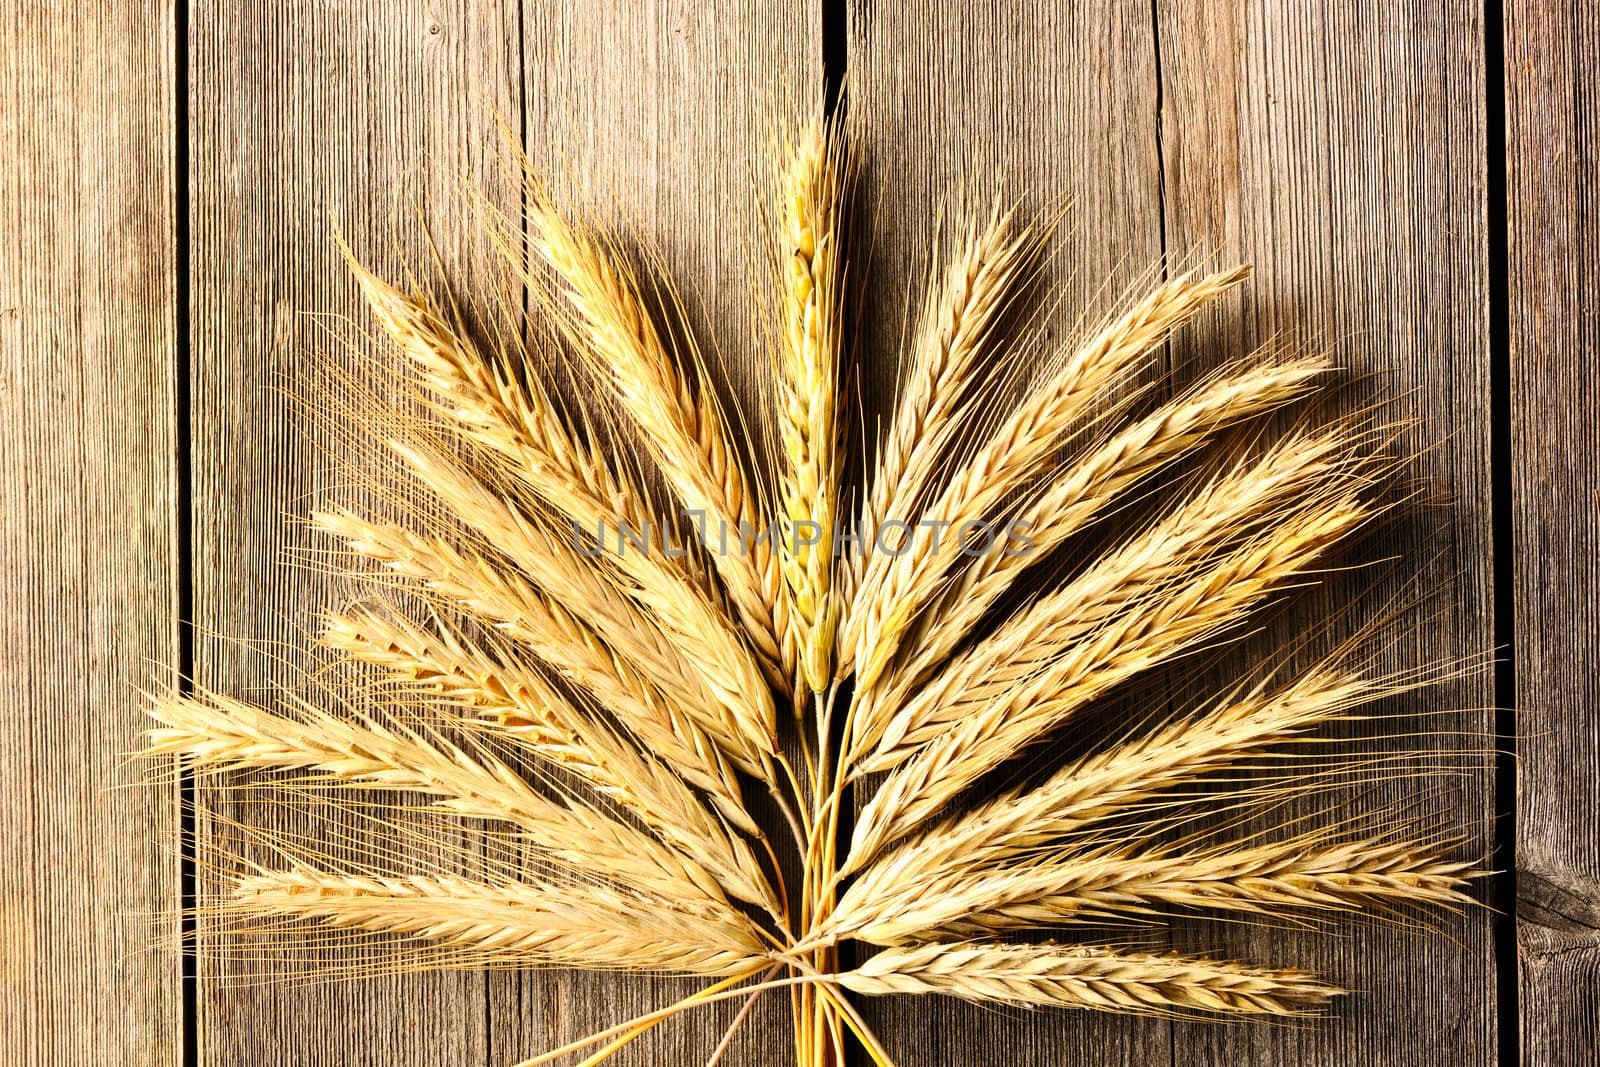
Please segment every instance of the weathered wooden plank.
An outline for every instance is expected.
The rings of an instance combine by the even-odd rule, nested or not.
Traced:
[[[1600,111],[1600,22],[1593,4],[1538,3],[1505,5],[1506,145],[1514,619],[1518,740],[1517,829],[1518,945],[1522,1055],[1526,1064],[1578,1064],[1592,1059],[1600,1027],[1600,827],[1592,816],[1600,784],[1600,707],[1594,683],[1600,672],[1600,533],[1597,512],[1600,405],[1591,364],[1600,331],[1593,294],[1600,277],[1600,236],[1594,224],[1596,157],[1593,128]]]
[[[635,8],[541,0],[524,5],[525,139],[529,155],[547,167],[553,185],[587,201],[603,220],[654,246],[665,273],[685,294],[706,351],[725,370],[741,405],[756,402],[758,384],[769,377],[765,356],[752,342],[750,275],[757,177],[767,163],[774,113],[788,97],[800,103],[813,98],[821,84],[820,26],[815,9],[768,0],[752,4],[674,0]],[[495,1061],[505,1062],[570,1040],[685,996],[695,984],[606,974],[492,974],[490,984]],[[608,1062],[631,1064],[700,1063],[709,1055],[741,1005],[735,1003],[704,1008],[656,1029]],[[777,1063],[793,1058],[787,997],[768,994],[744,1024],[727,1054],[727,1063]]]
[[[918,287],[940,222],[949,223],[963,192],[984,206],[998,192],[1036,212],[1073,198],[1064,226],[1048,250],[1037,297],[1061,302],[1049,325],[1053,337],[1088,303],[1104,307],[1103,284],[1115,290],[1159,261],[1162,247],[1156,53],[1150,5],[1116,2],[967,6],[920,1],[906,4],[850,3],[848,69],[850,120],[863,148],[865,217],[874,221],[867,302],[862,313],[869,412],[886,410],[894,392],[906,294]],[[1168,1027],[1092,1014],[999,1012],[950,1000],[897,998],[865,1005],[881,1036],[902,1065],[963,1064],[1153,1064],[1173,1060]]]
[[[0,636],[8,671],[0,712],[0,1060],[21,1065],[178,1064],[182,1055],[180,962],[151,916],[173,912],[178,900],[175,789],[132,786],[140,772],[125,761],[145,723],[136,687],[167,685],[176,656],[176,574],[173,83],[173,17],[170,3],[11,5],[0,21],[0,312]]]
[[[858,125],[883,177],[876,277],[907,285],[941,194],[957,181],[982,189],[998,179],[1034,203],[1063,192],[1078,199],[1059,247],[1053,293],[1073,312],[1114,268],[1145,269],[1160,256],[1222,246],[1225,259],[1254,259],[1259,277],[1227,312],[1173,348],[1178,365],[1206,367],[1286,329],[1335,342],[1354,373],[1377,372],[1403,401],[1396,412],[1425,420],[1408,446],[1444,441],[1419,460],[1418,475],[1451,506],[1387,527],[1364,548],[1366,558],[1393,554],[1406,561],[1367,604],[1406,586],[1427,596],[1412,634],[1388,654],[1393,667],[1483,653],[1489,646],[1488,326],[1483,171],[1483,41],[1473,8],[1396,9],[1377,26],[1342,10],[1165,3],[1089,14],[1065,4],[1006,17],[915,6],[853,5],[850,69]],[[896,1005],[877,1016],[910,1062],[1036,1062],[1487,1063],[1494,1055],[1494,989],[1486,912],[1448,923],[1448,937],[1409,937],[1364,928],[1337,939],[1218,924],[1180,924],[1173,935],[1179,947],[1317,968],[1371,993],[1344,1001],[1330,1021],[1294,1027],[1218,1027],[1046,1017],[1015,1025],[962,1007]],[[1488,774],[1446,783],[1432,803],[1476,836],[1468,846],[1487,852]],[[1328,615],[1372,576],[1339,585],[1275,624],[1296,632],[1325,627],[1324,643],[1350,631]],[[1491,718],[1478,713],[1424,720],[1445,748],[1478,745]],[[1418,700],[1417,711],[1489,705],[1488,679],[1478,675]],[[1404,775],[1363,802],[1400,800],[1418,787]],[[897,337],[900,315],[886,314],[882,340]]]
[[[1227,257],[1254,260],[1258,273],[1233,314],[1176,352],[1203,358],[1244,350],[1284,331],[1330,343],[1356,384],[1334,409],[1393,397],[1392,415],[1417,421],[1401,444],[1431,505],[1375,532],[1352,558],[1397,561],[1361,601],[1357,621],[1388,596],[1421,597],[1381,662],[1397,672],[1432,661],[1480,656],[1492,646],[1489,343],[1485,172],[1484,45],[1478,4],[1391,4],[1379,18],[1343,5],[1159,3],[1167,249],[1224,246]],[[1493,1063],[1495,1056],[1495,991],[1489,911],[1477,910],[1446,924],[1445,936],[1360,928],[1345,938],[1215,923],[1179,930],[1180,945],[1320,971],[1360,993],[1342,1000],[1328,1020],[1298,1027],[1177,1027],[1174,1039],[1183,1056],[1205,1061],[1316,1064]],[[1465,829],[1465,853],[1488,857],[1492,778],[1484,760],[1464,779],[1430,784],[1412,776],[1424,763],[1407,759],[1381,787],[1345,790],[1354,812],[1437,789],[1425,809]],[[1438,734],[1433,740],[1409,738],[1385,750],[1428,744],[1444,749],[1479,747],[1494,726],[1490,713],[1478,711],[1401,720],[1388,728]],[[1382,571],[1330,582],[1327,589],[1276,623],[1267,638],[1316,629]],[[1410,714],[1492,706],[1490,677],[1484,671],[1384,710]],[[1350,633],[1340,622],[1319,637],[1319,648]]]
[[[445,4],[199,3],[191,13],[194,587],[197,682],[233,694],[299,681],[310,610],[346,603],[353,590],[285,561],[291,549],[325,546],[292,519],[328,497],[338,468],[316,446],[340,445],[309,432],[283,392],[302,393],[326,382],[313,371],[312,353],[339,349],[313,316],[347,316],[364,331],[369,321],[331,241],[330,214],[353,245],[381,270],[430,266],[415,211],[426,217],[447,269],[459,273],[468,245],[467,206],[457,183],[497,141],[486,104],[516,115],[520,66],[517,4],[465,1]],[[306,986],[293,965],[203,959],[197,1000],[200,1064],[471,1064],[488,1059],[482,974],[415,975]],[[248,822],[263,819],[261,810],[241,810],[229,795],[207,789],[207,804]],[[269,816],[305,831],[307,823],[287,813]],[[346,967],[363,959],[355,952],[335,958]],[[226,827],[208,823],[202,833],[226,833]]]

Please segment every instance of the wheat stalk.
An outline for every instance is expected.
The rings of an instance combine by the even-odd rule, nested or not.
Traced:
[[[1247,277],[1248,270],[1238,269],[1198,278],[1188,273],[1165,284],[1109,324],[1070,357],[1050,381],[1033,393],[1001,426],[971,460],[954,475],[921,520],[938,528],[960,530],[965,523],[989,517],[996,505],[1041,470],[1051,455],[1056,442],[1110,385],[1122,378],[1171,331]],[[851,629],[845,636],[860,687],[873,685],[894,656],[911,621],[939,589],[954,553],[939,551],[934,537],[913,539],[911,550],[899,555],[875,554],[866,569],[856,600],[868,607],[851,615]]]
[[[936,994],[971,1000],[1039,1007],[1088,1008],[1137,1014],[1212,1013],[1235,1015],[1303,1015],[1343,992],[1299,971],[1262,969],[1234,963],[1182,956],[1117,951],[1100,947],[1045,945],[1017,946],[977,942],[912,946],[884,950],[855,970],[839,976],[841,986],[863,995]]]
[[[592,885],[507,882],[488,883],[447,876],[377,877],[300,868],[278,871],[263,870],[235,878],[230,897],[219,910],[226,917],[287,917],[319,921],[337,929],[408,935],[443,949],[457,949],[472,963],[648,970],[713,976],[740,973],[767,954],[753,927],[736,912],[714,917],[697,911],[676,909]]]
[[[324,642],[375,666],[384,666],[410,680],[439,686],[476,714],[492,717],[529,751],[590,783],[602,795],[626,809],[663,841],[694,858],[736,899],[759,905],[775,916],[782,910],[749,843],[729,832],[727,825],[705,807],[674,771],[591,714],[582,710],[538,673],[488,661],[448,635],[428,635],[402,622],[368,615],[359,620],[346,616],[331,618],[324,632]],[[760,833],[743,809],[725,799],[718,810],[731,809],[745,832]]]
[[[629,598],[564,535],[539,527],[460,467],[435,453],[393,440],[390,445],[437,497],[537,584],[562,603],[574,605],[608,632],[618,634],[611,646],[641,665],[658,684],[671,685],[682,678],[696,679],[708,689],[715,706],[697,708],[703,727],[723,740],[748,766],[759,767],[765,781],[772,775],[765,768],[776,751],[775,710],[759,668],[748,649],[696,588],[680,582]]]
[[[831,680],[835,625],[839,609],[833,587],[835,533],[839,508],[841,463],[835,405],[839,394],[840,306],[842,275],[841,219],[844,178],[831,129],[814,121],[787,148],[776,192],[783,317],[777,376],[780,435],[785,460],[779,496],[787,527],[780,552],[781,567],[791,606],[789,617],[804,682],[813,691],[822,692]]]
[[[436,625],[429,631],[396,614],[360,611],[325,615],[321,644],[352,659],[381,669],[418,690],[446,696],[474,714],[493,718],[510,731],[530,730],[533,737],[544,737],[538,709],[569,701],[539,670],[489,660],[488,655]],[[745,833],[760,834],[743,805],[736,772],[719,750],[694,724],[659,707],[659,697],[637,683],[607,672],[604,686],[582,685],[577,689],[622,719],[625,729],[649,752],[657,755],[689,784],[706,792],[723,817]],[[605,661],[592,637],[578,645],[578,655],[593,655],[597,664]],[[631,692],[638,700],[631,701],[618,694]],[[650,714],[636,713],[646,707]]]
[[[1235,641],[1268,603],[1324,579],[1331,549],[1387,510],[1388,430],[1305,412],[1282,434],[1265,417],[1318,392],[1332,375],[1328,358],[1256,351],[1159,403],[1148,375],[1162,340],[1245,279],[1245,268],[1163,281],[1062,352],[1020,402],[1004,400],[1020,348],[1006,335],[1022,279],[1053,227],[999,207],[964,217],[948,262],[934,261],[905,360],[907,379],[860,486],[845,486],[850,338],[842,310],[851,168],[838,121],[812,116],[780,138],[769,229],[778,270],[760,318],[774,333],[774,470],[742,455],[675,289],[635,269],[595,222],[563,213],[524,157],[526,219],[487,214],[497,250],[527,284],[539,318],[482,343],[470,315],[385,281],[340,245],[385,342],[406,367],[404,408],[365,414],[339,401],[337,435],[379,444],[399,479],[355,468],[395,506],[393,522],[330,506],[312,524],[341,545],[308,561],[381,588],[380,604],[324,614],[321,652],[342,662],[326,709],[288,691],[252,704],[205,692],[156,699],[146,754],[328,818],[317,836],[209,812],[203,916],[294,950],[361,933],[391,937],[386,967],[576,967],[698,975],[708,984],[673,1004],[523,1062],[528,1067],[590,1048],[597,1065],[663,1020],[698,1006],[745,998],[736,1026],[768,991],[791,996],[800,1067],[839,1067],[858,1043],[879,1067],[893,1064],[852,995],[941,994],[995,1004],[1184,1016],[1312,1014],[1340,990],[1303,972],[1151,951],[1027,941],[1040,928],[1068,934],[1201,908],[1250,922],[1287,916],[1306,925],[1464,906],[1477,869],[1462,832],[1398,819],[1406,807],[1324,810],[1257,832],[1291,795],[1376,773],[1316,730],[1450,672],[1436,665],[1378,671],[1370,629],[1321,657],[1300,634],[1176,711],[1140,711],[1074,757],[997,791],[988,786],[1054,731],[1113,710],[1170,706],[1162,668]],[[682,515],[652,518],[662,488],[701,519],[712,543],[675,557],[647,533],[682,527]],[[1023,533],[1030,551],[954,552],[949,541],[974,522]],[[548,367],[557,340],[600,396],[557,402]],[[844,501],[858,510],[865,554],[835,560]],[[747,796],[762,786],[788,831]],[[276,858],[270,867],[232,854],[236,843]]]
[[[531,239],[538,256],[560,277],[573,322],[566,332],[616,398],[658,458],[660,469],[687,508],[708,518],[720,534],[712,557],[747,637],[776,680],[784,681],[793,665],[792,651],[786,656],[777,636],[784,631],[777,563],[768,540],[743,543],[742,531],[767,529],[739,461],[730,446],[724,421],[711,393],[692,384],[686,367],[671,355],[645,306],[638,280],[621,260],[608,254],[601,237],[562,216],[543,185],[530,173],[526,186]],[[723,534],[737,538],[734,551],[725,550]]]
[[[487,364],[460,332],[446,325],[431,309],[372,276],[346,249],[344,254],[375,315],[390,337],[427,372],[428,382],[471,438],[511,460],[519,479],[572,524],[575,539],[581,530],[649,533],[655,528],[640,491],[570,437],[541,388],[510,384]],[[721,694],[733,715],[742,716],[750,704],[750,686],[757,686],[746,648],[723,613],[692,583],[686,567],[673,565],[674,557],[642,550],[604,555],[604,562],[615,565],[621,586],[674,638],[668,661],[681,659],[675,649],[685,649],[700,677],[722,680],[731,689]],[[459,470],[407,444],[389,443],[417,470],[420,480],[444,498],[454,512],[475,522],[493,544],[522,546],[519,562],[535,561],[536,574],[564,579],[558,593],[610,607],[609,617],[596,608],[595,614],[611,623],[628,614],[599,583],[610,570],[575,563],[569,544],[546,542],[542,552],[527,553],[526,525],[508,504],[489,495]],[[655,640],[653,627],[634,627],[634,639]],[[770,725],[757,721],[750,726],[757,737],[771,732]],[[674,673],[686,673],[673,662]]]

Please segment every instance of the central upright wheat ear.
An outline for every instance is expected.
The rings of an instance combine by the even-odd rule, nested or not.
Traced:
[[[385,516],[332,503],[312,520],[336,544],[335,567],[371,582],[370,602],[326,614],[320,646],[347,677],[320,705],[286,692],[256,705],[204,690],[155,700],[147,755],[177,755],[182,774],[235,777],[345,823],[320,838],[215,818],[200,927],[209,944],[302,951],[336,938],[386,935],[383,967],[567,967],[678,974],[707,981],[674,1005],[524,1061],[530,1067],[601,1045],[583,1063],[597,1064],[675,1013],[780,989],[791,999],[800,1067],[839,1067],[856,1044],[880,1067],[894,1058],[864,1022],[855,997],[940,994],[988,1003],[1179,1016],[1314,1016],[1341,989],[1299,969],[1149,950],[1149,924],[1190,909],[1313,924],[1469,904],[1466,834],[1407,814],[1412,801],[1285,820],[1284,803],[1386,774],[1371,752],[1318,731],[1453,673],[1449,662],[1375,669],[1393,617],[1320,654],[1298,629],[1229,679],[1172,687],[1177,664],[1275,622],[1262,611],[1313,585],[1337,596],[1338,549],[1392,506],[1393,432],[1365,415],[1320,419],[1308,402],[1335,377],[1330,359],[1278,347],[1232,358],[1180,389],[1157,372],[1165,339],[1247,281],[1248,267],[1177,272],[1057,350],[1018,402],[1001,404],[1008,334],[1051,227],[999,206],[968,212],[920,300],[895,409],[872,425],[862,485],[846,486],[850,359],[867,356],[846,316],[852,164],[837,126],[816,117],[779,136],[769,199],[772,408],[745,412],[738,433],[675,297],[593,219],[564,210],[537,172],[526,170],[525,219],[497,218],[494,242],[540,312],[488,330],[454,304],[390,284],[343,249],[413,406],[357,420],[405,474]],[[754,426],[774,426],[771,470],[738,446]],[[581,385],[574,397],[556,390],[549,362],[564,348]],[[1042,768],[1066,726],[1074,742]]]

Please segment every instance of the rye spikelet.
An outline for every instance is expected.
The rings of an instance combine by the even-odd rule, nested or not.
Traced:
[[[528,321],[485,333],[471,310],[401,289],[340,245],[387,349],[373,377],[403,368],[392,410],[328,409],[341,438],[367,439],[363,509],[332,501],[311,520],[328,545],[305,560],[375,591],[321,617],[324,666],[304,684],[248,703],[204,691],[155,699],[146,755],[175,758],[178,772],[333,820],[321,837],[208,811],[201,929],[237,956],[365,937],[386,945],[385,967],[566,967],[692,975],[709,983],[677,1003],[521,1063],[530,1067],[590,1049],[597,1064],[665,1019],[695,1007],[787,991],[801,1067],[841,1067],[853,1043],[892,1065],[853,997],[936,994],[1007,1006],[1080,1008],[1159,1016],[1308,1016],[1341,991],[1318,976],[1242,962],[1080,943],[1111,924],[1157,924],[1175,910],[1318,925],[1456,911],[1471,901],[1473,839],[1446,818],[1421,823],[1386,774],[1404,757],[1422,778],[1449,770],[1437,748],[1373,761],[1346,736],[1374,720],[1364,710],[1458,671],[1418,654],[1403,611],[1324,649],[1317,634],[1277,635],[1262,612],[1315,585],[1323,609],[1340,598],[1347,541],[1393,506],[1393,432],[1359,417],[1323,418],[1309,402],[1337,376],[1330,357],[1270,350],[1229,358],[1159,403],[1148,380],[1160,342],[1245,280],[1248,268],[1178,273],[1059,351],[1020,402],[1001,401],[1023,279],[1054,226],[1000,207],[961,218],[948,260],[931,265],[894,411],[868,414],[864,484],[845,486],[852,342],[844,316],[850,162],[835,122],[813,117],[781,135],[769,210],[779,269],[761,320],[775,326],[773,404],[730,420],[669,281],[641,271],[598,221],[562,212],[544,180],[528,171],[525,220],[488,216],[488,241],[534,297]],[[1279,639],[1228,677],[1211,661],[1175,692],[1166,669],[1199,652],[1217,654],[1251,629]],[[777,427],[771,463],[736,448],[735,426]],[[569,356],[583,385],[563,397],[551,369]],[[683,508],[695,513],[705,543],[682,549]],[[1347,788],[1383,780],[1381,806]],[[1285,804],[1318,794],[1328,804],[1308,815]],[[858,541],[840,536],[849,500]],[[1073,730],[1071,758],[1048,746]]]

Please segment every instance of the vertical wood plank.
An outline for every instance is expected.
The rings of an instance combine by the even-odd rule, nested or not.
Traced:
[[[194,584],[197,683],[240,696],[300,680],[311,610],[347,602],[351,590],[285,560],[291,548],[326,547],[294,520],[328,495],[337,468],[317,448],[286,392],[303,393],[319,384],[311,353],[339,352],[316,317],[345,316],[364,332],[371,325],[331,241],[331,215],[354,247],[383,271],[430,265],[418,214],[425,218],[447,269],[460,274],[468,245],[467,206],[456,183],[497,141],[486,104],[516,115],[520,66],[517,4],[484,0],[437,3],[251,3],[202,0],[191,12]],[[397,976],[306,986],[296,968],[267,961],[202,960],[199,997],[199,1062],[206,1065],[309,1064],[433,1065],[487,1063],[484,976],[458,973]],[[226,793],[207,791],[207,805],[245,820],[261,820],[261,811],[240,811]],[[283,814],[284,826],[306,826]]]
[[[759,383],[769,378],[765,354],[752,346],[748,259],[756,179],[768,162],[772,110],[788,96],[803,103],[818,93],[821,82],[820,24],[813,4],[665,1],[639,6],[584,3],[579,0],[535,0],[524,5],[526,148],[559,187],[584,200],[605,221],[654,246],[666,275],[684,292],[704,348],[727,374],[736,400],[752,412]],[[495,1061],[507,1063],[667,1004],[695,990],[697,983],[606,974],[528,973],[490,975]],[[709,1056],[741,1005],[730,1003],[695,1010],[650,1032],[607,1063],[644,1065],[701,1063]],[[765,1064],[793,1060],[787,997],[765,996],[728,1049],[726,1063]]]
[[[1159,260],[1162,248],[1156,52],[1150,5],[1115,1],[1018,5],[883,4],[854,0],[849,6],[848,76],[851,124],[864,150],[866,215],[873,223],[873,254],[863,321],[869,412],[885,411],[893,395],[906,295],[920,285],[940,220],[948,223],[963,192],[985,205],[999,191],[1035,213],[1072,198],[1064,228],[1048,250],[1038,296],[1059,303],[1054,328],[1086,306],[1104,306],[1103,284],[1113,293]],[[1166,1025],[1087,1013],[1009,1013],[938,998],[896,998],[865,1005],[887,1046],[904,1067],[938,1064],[1099,1065],[1168,1063],[1173,1056]]]
[[[1483,40],[1475,9],[1462,5],[1392,9],[1377,26],[1351,12],[1253,3],[1223,6],[1176,3],[1089,14],[1065,4],[1011,16],[852,4],[850,77],[873,166],[884,168],[876,282],[913,283],[934,205],[951,186],[986,189],[998,179],[1026,196],[1075,195],[1060,259],[1078,272],[1051,276],[1049,294],[1074,311],[1108,273],[1211,247],[1258,263],[1258,278],[1229,313],[1173,349],[1176,360],[1205,366],[1288,328],[1336,343],[1352,372],[1384,375],[1383,391],[1407,397],[1396,413],[1424,420],[1409,446],[1445,442],[1419,458],[1416,470],[1430,493],[1451,505],[1386,529],[1365,551],[1406,561],[1386,592],[1407,579],[1433,612],[1391,656],[1393,667],[1481,654],[1490,647],[1489,368],[1484,185]],[[1330,1022],[1293,1027],[1210,1027],[1046,1017],[1016,1027],[961,1008],[898,1005],[879,1016],[913,1062],[1487,1063],[1494,1054],[1494,986],[1486,912],[1449,922],[1445,937],[1408,937],[1361,928],[1337,939],[1215,924],[1176,927],[1179,947],[1319,968],[1370,993],[1345,1001]],[[1466,847],[1488,853],[1489,775],[1448,782],[1433,803],[1474,837]],[[1487,679],[1480,675],[1429,694],[1412,705],[1419,713],[1491,704]],[[1492,725],[1486,712],[1424,720],[1444,748],[1476,746]],[[1277,624],[1325,625],[1338,593]],[[893,351],[901,317],[881,314],[878,353]],[[1418,788],[1403,777],[1367,803],[1400,799]]]
[[[1513,583],[1518,745],[1517,828],[1518,940],[1522,1062],[1529,1064],[1578,1064],[1592,1058],[1600,1033],[1600,825],[1593,816],[1600,774],[1600,535],[1596,505],[1600,498],[1600,404],[1591,363],[1600,332],[1593,293],[1600,280],[1600,234],[1593,219],[1597,171],[1593,127],[1600,115],[1600,14],[1593,5],[1541,2],[1505,5],[1505,46]]]
[[[154,914],[174,911],[178,889],[175,790],[131,787],[140,774],[125,761],[145,723],[136,687],[166,685],[176,656],[174,616],[176,545],[174,342],[173,14],[169,3],[155,3],[11,5],[0,18],[0,401],[0,634],[8,674],[0,704],[0,1061],[19,1065],[178,1064],[182,1057],[181,980],[177,953],[161,950]]]
[[[1349,6],[1243,2],[1221,5],[1162,0],[1160,10],[1167,248],[1219,247],[1258,266],[1237,315],[1197,339],[1200,352],[1239,352],[1286,331],[1332,344],[1348,376],[1374,376],[1375,386],[1356,385],[1341,407],[1393,396],[1392,416],[1417,422],[1401,443],[1431,505],[1376,532],[1358,557],[1398,561],[1367,602],[1394,595],[1425,598],[1404,619],[1404,640],[1385,650],[1383,667],[1394,670],[1482,655],[1491,648],[1490,366],[1485,183],[1484,50],[1479,4],[1391,4],[1377,17]],[[1180,929],[1180,944],[1277,964],[1305,966],[1361,992],[1340,1001],[1329,1020],[1298,1027],[1176,1027],[1175,1043],[1193,1062],[1331,1064],[1492,1063],[1495,1056],[1495,984],[1487,909],[1445,922],[1445,937],[1359,927],[1338,938],[1233,923]],[[1437,789],[1427,807],[1470,835],[1462,851],[1487,860],[1493,799],[1486,760],[1469,777],[1436,785],[1414,777],[1426,763],[1407,760],[1380,789],[1351,787],[1341,795],[1358,811]],[[1451,708],[1489,708],[1494,700],[1487,671],[1382,709],[1410,716],[1388,728],[1420,732],[1393,747],[1478,748],[1494,727],[1488,711],[1436,714]],[[1317,630],[1346,594],[1373,579],[1370,575],[1307,601],[1273,631]],[[1319,649],[1348,634],[1347,624],[1319,636]]]

